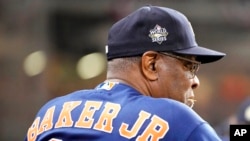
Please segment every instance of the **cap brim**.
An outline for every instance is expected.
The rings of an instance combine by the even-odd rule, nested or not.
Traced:
[[[207,48],[196,46],[197,47],[187,48],[189,49],[177,50],[173,52],[181,54],[192,55],[197,56],[196,60],[202,63],[203,64],[207,63],[214,62],[224,57],[227,54],[213,50]]]

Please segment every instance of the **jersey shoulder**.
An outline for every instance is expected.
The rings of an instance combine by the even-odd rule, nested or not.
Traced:
[[[76,101],[80,99],[82,99],[86,96],[94,92],[92,91],[94,90],[88,89],[90,90],[79,90],[69,93],[65,95],[56,97],[52,99],[51,99],[44,104],[40,109],[38,113],[38,114],[42,112],[44,112],[49,108],[52,106],[60,106],[64,103],[68,101]]]

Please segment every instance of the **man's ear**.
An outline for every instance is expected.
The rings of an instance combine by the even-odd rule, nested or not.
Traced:
[[[148,51],[146,52],[142,55],[142,59],[141,66],[142,72],[145,77],[150,80],[153,81],[158,79],[158,75],[157,60],[159,59],[158,54],[157,52],[152,51]]]

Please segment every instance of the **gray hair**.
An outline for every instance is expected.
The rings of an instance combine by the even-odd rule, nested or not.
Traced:
[[[133,57],[119,58],[108,61],[108,66],[107,70],[110,71],[126,71],[127,69],[131,69],[132,66],[136,64],[139,64],[141,60],[141,57],[139,56],[135,56],[137,57]]]

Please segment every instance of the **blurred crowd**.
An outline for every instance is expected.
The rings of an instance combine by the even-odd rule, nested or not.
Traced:
[[[235,112],[224,120],[219,124],[216,126],[215,127],[215,128],[217,132],[220,136],[223,141],[230,141],[230,125],[250,125],[250,97],[248,97],[242,101]]]

